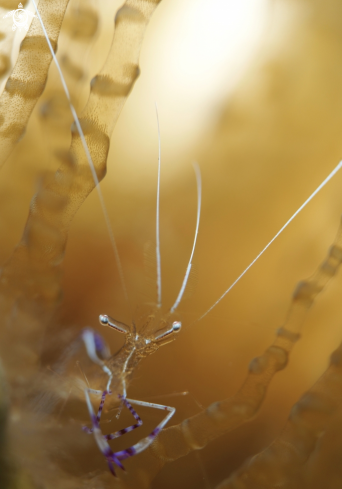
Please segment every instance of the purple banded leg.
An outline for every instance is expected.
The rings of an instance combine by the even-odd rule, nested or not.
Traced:
[[[92,423],[93,428],[92,429],[93,435],[94,433],[95,440],[100,450],[107,460],[108,466],[112,474],[116,476],[114,468],[114,463],[124,471],[124,468],[120,461],[117,458],[111,449],[100,428],[98,419],[94,412],[93,407],[91,403],[88,390],[85,390],[85,394],[87,405],[90,415]]]
[[[108,443],[105,435],[103,435],[99,425],[98,416],[95,415],[90,399],[88,390],[85,390],[85,395],[88,408],[92,422],[92,431],[94,435],[96,443],[106,459],[110,470],[113,475],[116,476],[114,465],[116,465],[124,471],[124,468],[120,461],[140,453],[148,447],[171,418],[175,412],[175,408],[167,406],[146,402],[127,399],[124,399],[123,396],[119,396],[123,401],[124,405],[131,411],[136,420],[141,422],[141,420],[130,404],[133,404],[154,408],[170,412],[149,435],[136,444],[124,450],[117,452],[113,452]],[[128,428],[124,430],[122,434],[127,432]]]
[[[96,418],[99,424],[101,417],[103,408],[107,394],[111,395],[111,391],[104,390],[102,394],[101,400]],[[83,431],[84,431],[89,434],[93,433],[93,429],[86,427],[88,426],[84,426],[82,427]]]
[[[133,408],[122,395],[117,396],[122,400],[124,406],[129,409],[134,418],[137,420],[137,423],[128,427],[111,434],[103,435],[104,439],[111,440],[117,438],[139,427],[143,424],[142,420]],[[102,412],[106,396],[108,393],[110,396],[111,392],[109,391],[103,391],[100,404],[96,418],[99,424]],[[91,434],[93,433],[93,429],[86,426],[81,427],[86,433]]]
[[[157,404],[134,400],[126,399],[127,404],[134,404],[153,408],[163,410],[169,412],[165,418],[159,424],[149,435],[133,446],[121,451],[117,452],[113,454],[116,460],[124,460],[139,453],[143,451],[152,443],[159,433],[164,427],[175,413],[176,409],[172,407]]]
[[[111,434],[105,435],[104,434],[104,438],[108,440],[112,440],[132,431],[137,428],[140,427],[143,423],[140,417],[139,416],[128,401],[121,395],[117,396],[122,400],[124,406],[128,409],[129,409],[134,418],[136,419],[137,423],[128,427]]]

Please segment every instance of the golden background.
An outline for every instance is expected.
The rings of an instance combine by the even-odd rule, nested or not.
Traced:
[[[238,276],[341,159],[342,114],[341,19],[342,8],[338,0],[243,2],[203,2],[162,0],[146,31],[140,58],[141,75],[128,98],[111,137],[107,174],[101,186],[121,259],[131,307],[127,309],[97,192],[93,191],[71,223],[63,266],[63,301],[47,324],[41,324],[40,336],[45,338],[67,328],[74,333],[89,325],[104,335],[114,353],[123,342],[116,333],[98,325],[98,315],[106,313],[128,324],[137,305],[156,299],[145,291],[144,244],[155,239],[158,137],[154,103],[158,104],[161,133],[161,245],[163,302],[166,312],[178,294],[192,247],[196,218],[196,184],[191,162],[198,161],[202,174],[203,190],[202,213],[195,257],[196,281],[192,295],[178,307],[184,325],[176,340],[143,361],[129,388],[129,397],[176,406],[177,412],[172,422],[179,423],[215,401],[232,396],[244,380],[250,360],[259,355],[273,342],[275,330],[284,323],[295,284],[313,273],[333,242],[342,210],[342,173],[337,175],[284,232],[219,305],[201,321],[196,321]],[[330,353],[338,346],[341,336],[340,277],[335,279],[312,306],[287,368],[276,375],[258,415],[251,421],[211,442],[206,448],[166,466],[152,483],[152,488],[213,488],[251,456],[266,448],[281,432],[293,405],[326,369]],[[55,66],[51,65],[47,85],[31,116],[24,135],[0,172],[0,257],[2,265],[8,261],[23,232],[30,202],[44,175],[58,169],[57,152],[69,148],[71,116]],[[82,7],[92,9],[94,16],[81,18],[79,1],[70,0],[58,43],[58,57],[77,110],[80,114],[89,94],[89,84],[106,59],[113,32],[113,18],[121,2],[83,2]],[[335,434],[341,431],[341,412],[336,412],[321,440],[315,478],[300,486],[283,485],[278,487],[341,488],[342,439]],[[140,413],[147,425],[130,436],[124,446],[146,436],[160,421],[159,414],[144,408]],[[92,32],[92,20],[98,16],[98,31],[84,40],[76,33],[80,25]],[[52,368],[61,350],[51,353],[51,344],[42,364]],[[51,439],[23,440],[17,434],[16,443],[52,445]],[[71,472],[83,486],[86,467],[71,467]],[[90,462],[91,470],[107,470],[100,456]],[[125,463],[128,473],[137,470],[135,457]],[[76,427],[87,420],[71,413]],[[11,21],[2,21],[1,30],[10,32]],[[41,474],[42,487],[67,487],[46,482]],[[85,436],[76,429],[69,436]],[[108,479],[108,487],[116,487],[117,482]],[[11,344],[2,344],[1,349],[11,349]],[[4,84],[11,71],[3,73]],[[187,391],[187,396],[175,395]]]

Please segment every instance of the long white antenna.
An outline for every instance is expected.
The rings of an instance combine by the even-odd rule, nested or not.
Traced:
[[[97,191],[102,209],[105,219],[110,239],[119,273],[120,279],[126,302],[129,306],[129,301],[122,267],[116,243],[114,235],[104,201],[101,189],[100,190],[99,182],[91,156],[75,109],[71,101],[70,94],[58,61],[51,44],[43,22],[37,7],[35,0],[32,0],[39,20],[45,36],[46,40],[55,63],[58,70],[63,87],[65,93],[81,140],[89,165]]]
[[[161,265],[160,242],[160,227],[159,223],[160,205],[160,184],[161,162],[161,141],[159,120],[157,103],[155,102],[156,115],[157,119],[158,135],[158,172],[157,193],[156,216],[156,249],[157,271],[157,307],[161,308],[162,303],[161,286]]]
[[[335,168],[317,188],[303,204],[299,208],[292,216],[283,226],[271,240],[248,266],[212,306],[198,319],[194,322],[197,322],[204,318],[232,289],[255,263],[261,256],[292,221],[317,194],[334,176],[342,167],[342,161],[335,167]]]
[[[195,249],[197,239],[200,220],[201,204],[202,185],[201,184],[201,174],[200,169],[197,163],[193,163],[194,170],[196,175],[197,193],[197,218],[195,234],[192,251],[190,258],[183,281],[180,291],[175,302],[169,311],[172,313],[176,310],[183,296],[187,284],[191,269],[192,265],[192,261]]]

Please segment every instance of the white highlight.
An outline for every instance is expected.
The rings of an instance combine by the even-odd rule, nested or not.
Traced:
[[[269,247],[275,240],[285,229],[293,220],[304,208],[317,194],[335,175],[342,167],[342,161],[335,167],[335,168],[317,188],[303,204],[299,208],[292,216],[283,226],[271,240],[248,266],[233,283],[221,296],[200,318],[194,322],[197,322],[204,318],[232,289],[255,263]]]
[[[52,56],[58,70],[63,88],[68,101],[70,109],[82,143],[89,165],[97,191],[105,220],[109,236],[114,253],[116,262],[118,269],[121,283],[126,301],[129,307],[129,301],[126,287],[121,263],[116,243],[103,197],[102,192],[99,185],[99,181],[95,169],[94,164],[89,151],[76,111],[71,101],[70,95],[61,69],[49,39],[43,22],[37,7],[35,0],[32,0],[39,20]]]
[[[176,300],[170,310],[171,314],[175,311],[179,304],[183,296],[187,284],[191,269],[192,265],[192,261],[195,249],[198,233],[200,219],[202,187],[201,182],[201,175],[199,167],[197,163],[193,163],[194,171],[195,169],[197,188],[197,220],[196,225],[195,236],[192,250],[189,262],[186,271],[185,275],[180,291]]]
[[[113,376],[110,370],[101,359],[97,356],[96,349],[94,334],[91,330],[85,330],[82,334],[82,338],[84,342],[89,358],[95,363],[99,365],[108,376],[109,378],[107,383],[106,390],[109,391]],[[100,391],[96,391],[100,393]]]
[[[11,16],[12,16],[13,20],[12,31],[14,31],[18,28],[20,32],[21,28],[23,28],[27,31],[29,27],[28,24],[29,20],[29,16],[36,17],[33,13],[24,9],[23,10],[23,5],[19,2],[18,9],[14,10],[11,11],[4,15],[3,18],[7,18]]]
[[[93,332],[89,330],[85,330],[82,334],[82,338],[84,342],[89,358],[95,363],[102,367],[103,366],[103,362],[99,358],[97,355],[96,351],[96,347],[94,338],[94,334]]]
[[[156,248],[157,270],[157,307],[160,308],[162,304],[161,299],[161,266],[160,243],[160,227],[159,223],[160,205],[160,184],[161,162],[161,144],[160,129],[158,111],[157,103],[155,103],[156,115],[157,119],[158,135],[158,170],[157,193],[156,216]]]
[[[168,152],[168,157],[172,159],[175,170],[180,170],[182,155],[198,144],[198,139],[215,125],[217,111],[224,101],[233,94],[242,78],[247,75],[249,67],[258,58],[265,39],[271,32],[273,7],[277,9],[278,3],[268,0],[176,0],[166,3],[158,14],[160,22],[151,28],[152,40],[151,44],[152,58],[144,60],[150,70],[154,89],[158,94],[158,102],[168,116],[163,123],[163,129],[170,139],[178,142]],[[174,25],[177,25],[177,36],[174,35]]]

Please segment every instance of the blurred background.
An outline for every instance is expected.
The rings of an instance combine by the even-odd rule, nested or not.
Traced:
[[[64,300],[50,328],[97,328],[115,352],[122,340],[115,333],[98,325],[98,314],[108,314],[128,324],[138,304],[154,301],[155,287],[147,288],[144,254],[146,243],[155,241],[155,229],[158,140],[155,102],[159,110],[162,161],[160,218],[163,301],[165,312],[173,304],[181,285],[192,246],[196,220],[196,183],[191,161],[197,161],[202,171],[203,191],[202,214],[195,258],[196,278],[191,297],[180,304],[183,328],[176,340],[143,362],[129,389],[129,397],[172,405],[178,409],[173,422],[180,422],[211,403],[232,396],[244,380],[250,359],[261,354],[273,341],[275,331],[285,320],[293,289],[298,281],[311,275],[324,258],[338,228],[342,209],[342,172],[328,184],[216,308],[201,321],[197,321],[239,275],[341,159],[342,95],[341,87],[342,5],[336,0],[162,0],[148,27],[140,59],[141,75],[125,105],[111,140],[107,175],[101,185],[121,259],[131,307],[126,305],[97,192],[91,194],[72,223],[64,263]],[[309,388],[327,367],[329,355],[341,340],[342,311],[340,305],[341,278],[335,278],[311,309],[301,338],[291,355],[289,366],[275,377],[258,417],[232,433],[224,435],[202,451],[168,466],[161,472],[152,487],[212,488],[247,458],[265,448],[282,430],[293,404]],[[25,135],[2,170],[0,181],[0,260],[4,263],[21,237],[31,199],[43,174],[58,167],[56,152],[69,148],[71,117],[54,65],[50,67],[47,87],[32,116]],[[88,97],[90,80],[104,64],[113,33],[113,17],[122,2],[105,0],[70,0],[58,47],[58,57],[79,114]],[[143,408],[146,433],[159,422],[159,415]],[[92,33],[91,42],[77,31],[80,23]],[[12,55],[14,62],[23,34],[18,33]],[[127,470],[134,470],[134,460],[129,461]],[[137,441],[143,434],[133,434],[131,440]]]

